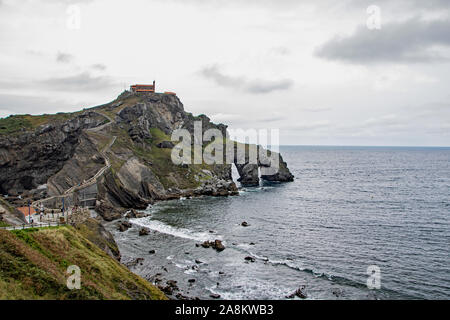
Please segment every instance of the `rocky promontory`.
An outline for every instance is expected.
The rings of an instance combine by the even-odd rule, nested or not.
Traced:
[[[143,209],[156,201],[204,195],[219,196],[238,195],[238,190],[232,179],[232,164],[208,164],[204,161],[196,164],[176,164],[171,161],[171,153],[176,143],[170,140],[175,129],[186,129],[192,136],[192,144],[197,143],[194,134],[196,122],[201,122],[202,134],[209,129],[215,129],[227,136],[227,125],[215,124],[205,115],[195,116],[185,111],[183,105],[176,95],[156,93],[146,94],[126,91],[110,103],[73,113],[37,116],[23,115],[0,119],[0,193],[12,197],[20,197],[23,203],[28,201],[51,208],[62,207],[63,198],[66,207],[73,205],[87,206],[95,209],[106,221],[120,218],[130,209]],[[256,163],[251,163],[247,155],[240,159],[236,156],[234,160],[242,185],[249,186],[258,184],[260,180],[283,182],[292,181],[293,177],[280,155],[273,152],[272,156],[279,157],[279,170],[268,173],[263,170],[268,167],[267,161],[259,156]],[[202,142],[201,148],[205,149],[210,142]],[[261,147],[245,145],[247,149]]]

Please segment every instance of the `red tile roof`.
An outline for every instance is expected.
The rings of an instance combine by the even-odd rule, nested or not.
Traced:
[[[19,207],[16,209],[20,211],[26,216],[28,216],[29,211],[31,214],[32,215],[38,212],[33,208],[31,207],[32,208],[26,207]]]

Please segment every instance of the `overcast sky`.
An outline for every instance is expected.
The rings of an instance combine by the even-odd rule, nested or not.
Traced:
[[[188,112],[208,114],[214,121],[226,123],[232,128],[279,128],[281,144],[334,145],[395,145],[450,146],[450,0],[373,0],[310,1],[290,0],[144,0],[113,1],[109,0],[0,0],[0,118],[12,114],[35,114],[73,111],[111,101],[130,84],[157,82],[157,91],[176,91]],[[381,11],[368,9],[369,5],[376,5]]]

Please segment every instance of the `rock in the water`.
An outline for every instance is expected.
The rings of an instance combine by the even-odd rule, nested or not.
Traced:
[[[131,223],[127,221],[124,221],[120,223],[118,229],[121,233],[122,232],[126,231],[133,226],[132,225]]]
[[[210,297],[214,299],[219,299],[221,296],[218,294],[211,294]]]
[[[334,288],[336,289],[333,289],[332,294],[337,297],[341,297],[343,293],[344,292],[340,289],[338,288]]]
[[[139,232],[139,236],[149,235],[150,234],[150,230],[147,228],[141,228]]]
[[[197,280],[193,279],[189,279],[188,281],[189,283],[193,283]]]
[[[251,257],[252,256],[249,256],[245,257],[245,260],[251,262],[255,262],[255,258]]]
[[[219,251],[219,252],[224,250],[225,248],[225,247],[222,243],[221,241],[216,239],[214,242],[214,244],[213,248],[218,251]]]
[[[131,209],[130,211],[126,212],[124,217],[127,218],[136,218],[136,215],[137,213],[135,209]]]
[[[208,241],[203,242],[201,245],[203,248],[209,248],[210,246],[210,242]]]
[[[149,254],[154,254],[157,252],[155,250],[151,250],[150,249]]]
[[[305,286],[302,286],[298,289],[292,294],[288,296],[285,297],[291,299],[292,299],[296,296],[302,299],[306,299],[307,298],[307,294],[305,290]]]
[[[244,220],[241,224],[241,226],[246,227],[251,226],[245,221]]]
[[[220,252],[221,250],[222,252],[225,248],[226,247],[222,244],[221,240],[215,239],[217,240],[211,241],[206,241],[201,244],[202,247],[205,248],[210,248],[210,247]]]
[[[200,264],[204,263],[200,260],[197,260],[196,258],[195,263]]]

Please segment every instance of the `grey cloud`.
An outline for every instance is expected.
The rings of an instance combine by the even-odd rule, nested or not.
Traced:
[[[79,74],[71,76],[65,77],[55,78],[39,81],[39,84],[44,86],[55,90],[70,91],[93,91],[111,88],[117,84],[110,78],[105,76],[99,76],[97,77],[93,76],[88,72],[84,72]]]
[[[97,70],[103,71],[106,70],[107,67],[103,64],[97,63],[99,64],[95,64],[91,65],[91,68]]]
[[[268,93],[275,91],[283,90],[287,90],[291,88],[294,82],[290,79],[268,80],[248,79],[242,76],[232,76],[226,75],[221,72],[217,66],[209,66],[211,67],[206,67],[201,70],[201,74],[206,78],[213,81],[220,86],[225,87],[232,88],[255,94]]]
[[[62,52],[58,52],[56,57],[56,61],[60,63],[69,63],[73,61],[74,60],[74,56],[70,54]]]
[[[320,58],[331,60],[335,60],[358,64],[375,63],[410,62],[439,62],[448,61],[450,57],[441,54],[433,50],[435,46],[441,46],[450,48],[450,20],[442,20],[426,21],[416,18],[398,23],[383,24],[381,30],[370,30],[364,26],[359,27],[352,36],[344,37],[337,37],[328,41],[318,48],[315,53]]]

